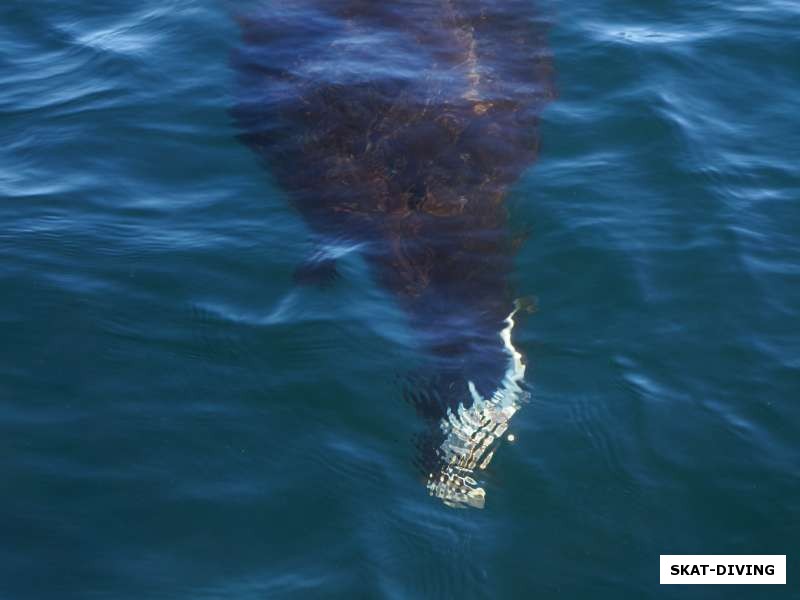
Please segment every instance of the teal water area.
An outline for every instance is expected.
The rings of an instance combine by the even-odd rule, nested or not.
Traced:
[[[800,175],[796,161],[800,132],[800,5],[791,1],[539,2],[537,9],[546,19],[559,96],[541,114],[541,152],[507,199],[512,230],[529,233],[516,258],[512,278],[518,296],[536,296],[539,310],[514,329],[515,342],[527,359],[530,394],[485,475],[486,508],[455,510],[430,497],[413,463],[420,421],[401,393],[409,372],[426,360],[395,298],[377,283],[356,246],[340,248],[339,279],[327,287],[297,286],[292,271],[315,250],[311,232],[255,157],[239,140],[229,111],[236,101],[231,56],[241,39],[229,6],[211,0],[126,3],[6,0],[0,7],[0,551],[0,599],[91,598],[798,598],[800,540]],[[659,554],[788,554],[788,586],[659,586]]]

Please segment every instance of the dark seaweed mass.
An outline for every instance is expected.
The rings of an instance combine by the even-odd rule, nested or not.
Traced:
[[[266,166],[316,233],[329,238],[363,242],[378,280],[397,295],[435,357],[445,359],[453,372],[473,372],[472,378],[487,390],[495,386],[507,362],[497,335],[513,303],[507,280],[513,254],[503,199],[508,189],[535,160],[538,146],[537,127],[540,110],[553,97],[551,64],[544,40],[547,28],[528,2],[465,0],[397,2],[307,0],[302,2],[266,4],[239,16],[244,41],[233,61],[239,77],[238,103],[233,112],[246,143],[262,158]]]

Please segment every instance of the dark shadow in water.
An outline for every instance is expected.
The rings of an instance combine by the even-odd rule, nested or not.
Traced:
[[[396,296],[430,354],[433,375],[406,390],[406,396],[430,427],[420,443],[419,465],[426,475],[430,492],[450,504],[483,505],[484,493],[473,478],[476,469],[485,467],[521,399],[524,368],[510,340],[515,308],[508,280],[514,253],[503,200],[509,188],[536,159],[538,117],[544,105],[553,98],[552,67],[545,41],[547,27],[527,0],[461,0],[396,2],[309,0],[288,3],[264,2],[237,14],[243,40],[232,61],[238,76],[237,103],[232,111],[244,141],[261,159],[316,234],[332,243],[358,243],[380,284]],[[300,277],[317,275],[313,266],[299,271]],[[321,272],[332,276],[336,268],[327,262]]]

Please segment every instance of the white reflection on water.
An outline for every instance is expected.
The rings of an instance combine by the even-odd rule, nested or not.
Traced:
[[[511,334],[515,323],[514,318],[521,308],[518,304],[505,321],[505,328],[499,333],[509,357],[509,363],[501,384],[489,399],[481,397],[471,380],[468,385],[473,402],[468,410],[461,402],[455,413],[449,409],[446,417],[442,418],[440,425],[445,438],[439,450],[443,465],[439,473],[430,473],[427,486],[431,495],[440,498],[447,506],[483,508],[485,503],[485,491],[473,477],[476,468],[482,470],[486,468],[493,457],[497,444],[507,429],[511,419],[529,395],[520,385],[524,378],[526,368],[521,354],[512,343]]]

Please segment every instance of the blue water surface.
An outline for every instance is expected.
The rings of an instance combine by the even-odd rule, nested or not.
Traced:
[[[487,476],[485,510],[455,510],[430,497],[413,464],[419,421],[400,391],[411,366],[423,362],[401,308],[373,276],[356,247],[341,248],[340,277],[331,287],[295,286],[292,271],[314,250],[309,229],[256,158],[240,142],[230,113],[236,84],[230,58],[241,39],[231,5],[212,0],[4,1],[0,7],[0,477],[0,599],[91,598],[797,598],[800,527],[800,175],[796,164],[800,139],[800,4],[778,0],[538,2],[548,24],[559,97],[542,114],[540,157],[508,197],[513,230],[529,233],[515,261],[514,282],[519,296],[536,296],[539,309],[515,330],[517,344],[526,356],[532,397],[513,422],[515,441],[501,446]],[[658,586],[659,554],[788,554],[788,586]]]

